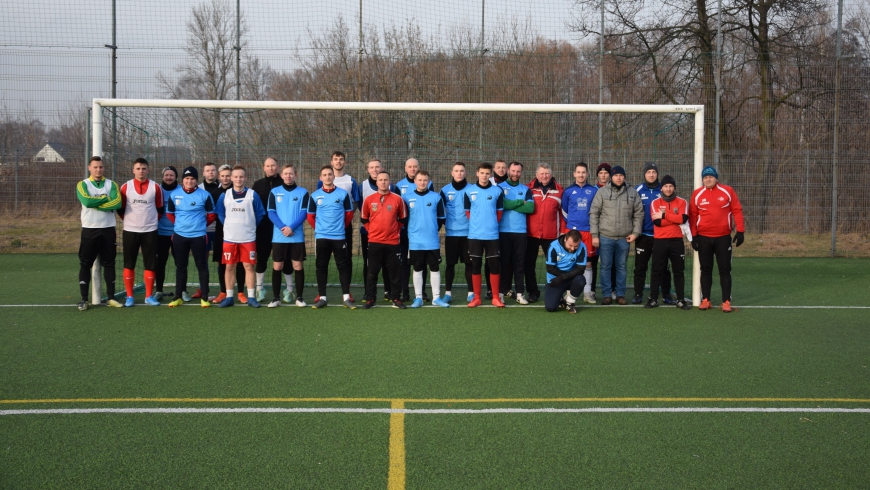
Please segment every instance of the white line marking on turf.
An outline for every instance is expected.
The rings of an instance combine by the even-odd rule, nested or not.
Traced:
[[[735,308],[758,309],[870,309],[870,306],[826,306],[820,305],[816,306],[784,305],[752,305],[748,306],[740,305],[731,305]],[[14,304],[4,305],[0,304],[0,308],[48,307],[76,307],[76,304]],[[643,308],[643,305],[610,305],[606,306],[600,305],[581,305],[577,304],[578,309],[595,308]],[[506,305],[506,308],[530,308],[543,309],[543,304],[539,305]],[[199,303],[191,302],[180,306],[189,306],[202,307]],[[455,304],[450,307],[462,309],[467,308],[464,304]],[[423,308],[430,308],[441,309],[444,308],[432,305],[424,305]],[[492,305],[481,305],[476,308],[496,308]],[[332,303],[327,306],[335,306],[337,307],[344,306],[340,303]],[[384,305],[378,305],[385,309],[394,309],[385,303]],[[137,306],[149,306],[144,303],[136,303]],[[282,306],[295,307],[295,305],[286,305],[282,304]],[[236,306],[246,306],[237,302]],[[168,303],[160,305],[165,307]],[[360,303],[357,308],[362,308]],[[90,305],[92,308],[97,306]],[[212,307],[218,307],[213,304]]]
[[[538,413],[870,413],[870,408],[846,408],[748,407],[625,407],[565,408],[531,408],[527,409],[511,408],[471,409],[401,409],[379,408],[287,408],[250,407],[246,408],[92,408],[0,410],[0,415],[51,415],[115,413],[122,414],[144,414],[148,413],[165,414],[239,413],[369,413],[390,414],[394,413],[413,414],[515,414]]]

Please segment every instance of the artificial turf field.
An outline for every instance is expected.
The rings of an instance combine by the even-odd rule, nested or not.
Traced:
[[[69,255],[5,255],[0,258],[0,485],[4,488],[233,487],[256,488],[866,488],[870,483],[870,266],[867,259],[734,259],[734,313],[682,311],[672,307],[583,307],[577,315],[544,312],[541,307],[397,310],[380,306],[372,310],[277,308],[151,308],[75,310],[77,258]]]

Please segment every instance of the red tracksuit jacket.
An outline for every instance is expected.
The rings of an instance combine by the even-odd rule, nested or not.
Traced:
[[[680,226],[683,221],[683,216],[688,213],[688,203],[683,199],[679,197],[675,197],[670,203],[659,197],[650,204],[650,212],[651,218],[654,212],[664,211],[665,213],[661,220],[661,226],[654,226],[654,239],[660,239],[681,238],[683,235]]]
[[[729,186],[718,184],[711,189],[704,187],[694,190],[689,203],[689,224],[693,236],[699,235],[707,237],[719,237],[731,234],[734,229],[739,232],[744,232],[744,218],[741,204],[734,190]]]

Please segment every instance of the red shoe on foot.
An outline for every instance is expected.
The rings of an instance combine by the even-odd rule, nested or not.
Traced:
[[[475,295],[474,300],[473,298],[471,302],[469,302],[467,306],[470,308],[473,308],[481,305],[482,303],[479,297],[480,296]]]
[[[213,305],[214,304],[218,304],[226,298],[226,294],[223,292],[222,292],[212,300]]]
[[[237,297],[240,303],[245,304],[247,304],[247,298],[245,294],[241,292],[240,291],[237,295]]]
[[[201,289],[197,289],[197,291],[192,295],[191,296],[192,299],[197,299],[202,298],[202,294]]]
[[[506,306],[505,305],[495,293],[492,300],[492,305],[497,307],[499,308],[503,308]]]
[[[699,307],[699,310],[709,310],[712,306],[711,302],[707,298],[703,298],[701,303]]]
[[[730,300],[722,303],[720,307],[723,313],[730,313],[732,310]]]

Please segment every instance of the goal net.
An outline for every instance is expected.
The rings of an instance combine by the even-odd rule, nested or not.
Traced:
[[[548,163],[558,184],[566,188],[574,182],[574,166],[582,160],[590,167],[589,183],[596,183],[595,168],[602,162],[625,167],[629,186],[642,184],[641,168],[646,161],[657,162],[660,178],[667,174],[676,178],[678,195],[687,198],[700,183],[703,164],[703,106],[645,105],[377,103],[170,100],[164,99],[94,99],[92,115],[92,154],[102,156],[117,172],[112,178],[121,184],[132,177],[132,161],[141,156],[151,162],[151,179],[160,182],[161,169],[171,164],[180,170],[191,164],[201,171],[204,163],[243,165],[248,171],[248,186],[262,176],[264,158],[275,157],[280,166],[289,163],[296,165],[298,183],[310,191],[316,190],[319,167],[329,164],[333,150],[347,153],[346,171],[359,182],[367,180],[366,162],[377,157],[395,182],[405,177],[404,162],[413,156],[431,174],[436,190],[450,181],[453,162],[465,161],[471,182],[478,162],[515,161],[524,163],[522,182],[529,184],[539,163]],[[695,305],[701,300],[697,260],[687,254],[686,289]],[[363,262],[358,231],[354,231],[353,285],[363,284]],[[99,260],[93,271],[92,302],[101,301]],[[537,260],[537,282],[545,282],[544,259]],[[310,258],[314,255],[313,234],[305,225]],[[632,257],[630,253],[627,277],[628,290],[633,289]],[[216,295],[217,271],[210,259],[212,291]],[[170,259],[166,276],[167,283],[174,282],[175,274]],[[314,278],[314,260],[307,260],[308,278]],[[137,267],[137,285],[141,285],[142,266]],[[118,264],[122,263],[120,223]]]

